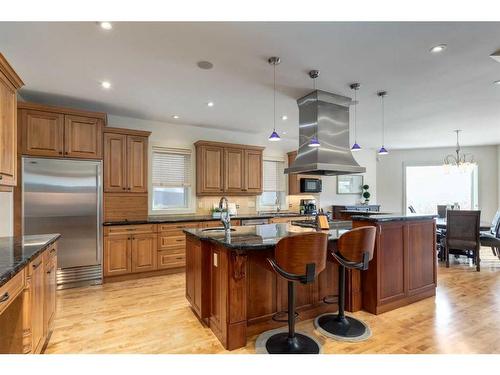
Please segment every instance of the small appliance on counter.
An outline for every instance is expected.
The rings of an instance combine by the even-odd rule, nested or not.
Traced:
[[[300,214],[303,215],[313,215],[317,214],[317,210],[316,201],[315,199],[301,199],[300,202]]]

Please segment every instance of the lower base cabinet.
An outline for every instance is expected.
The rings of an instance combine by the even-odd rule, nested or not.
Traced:
[[[157,269],[157,256],[156,241],[157,243],[156,232],[151,234],[144,234],[132,235],[131,240],[131,273],[153,271]]]

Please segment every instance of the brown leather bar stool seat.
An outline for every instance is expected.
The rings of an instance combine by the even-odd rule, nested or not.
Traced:
[[[352,339],[353,340],[363,337],[367,332],[367,328],[364,323],[352,317],[345,315],[345,276],[346,268],[360,270],[367,270],[369,261],[373,258],[376,234],[376,227],[366,227],[354,228],[340,236],[338,240],[337,249],[331,253],[333,257],[339,264],[339,296],[338,300],[339,306],[338,314],[325,314],[316,318],[314,323],[316,327],[320,332],[322,331],[330,337],[346,340]]]
[[[295,332],[295,283],[299,282],[303,284],[308,284],[314,282],[318,274],[325,269],[327,252],[328,234],[321,232],[314,232],[295,235],[281,239],[277,244],[275,248],[275,259],[267,258],[275,272],[280,276],[288,280],[288,332],[277,333],[269,337],[265,344],[266,349],[268,354],[319,354],[320,348],[316,341],[309,336],[302,333]]]

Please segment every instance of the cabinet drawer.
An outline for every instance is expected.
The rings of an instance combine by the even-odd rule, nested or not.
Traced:
[[[16,297],[20,294],[24,287],[25,277],[25,268],[16,275],[4,285],[0,287],[0,314],[9,306],[11,302],[15,300]]]
[[[174,253],[169,250],[159,250],[158,253],[158,269],[163,269],[181,267],[185,267],[185,251]]]
[[[158,236],[158,248],[161,249],[167,249],[176,247],[180,247],[184,248],[186,243],[186,239],[185,235],[181,235],[173,236],[169,235],[168,232],[161,232]]]
[[[113,235],[140,234],[153,233],[157,230],[155,224],[143,224],[141,225],[134,225],[112,226],[108,226],[104,227],[104,235],[109,235],[109,236]]]
[[[161,232],[171,232],[168,234],[173,235],[178,235],[183,234],[183,229],[188,228],[197,228],[201,225],[200,224],[199,222],[182,222],[184,223],[162,224],[158,224],[158,231]]]

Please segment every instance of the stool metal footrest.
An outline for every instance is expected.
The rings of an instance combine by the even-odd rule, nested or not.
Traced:
[[[328,295],[323,298],[323,303],[328,304],[338,304],[339,300],[339,299],[338,295]]]
[[[273,321],[278,322],[288,322],[288,315],[288,311],[282,311],[275,313],[271,318]],[[286,318],[281,318],[283,319],[276,318],[281,314],[286,314],[287,316]],[[300,313],[295,312],[295,318],[298,318],[299,314]]]

